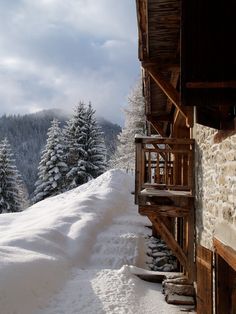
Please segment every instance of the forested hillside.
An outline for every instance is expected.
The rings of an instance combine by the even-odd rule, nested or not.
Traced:
[[[37,168],[39,163],[41,152],[46,142],[47,134],[48,129],[52,120],[56,118],[61,122],[61,126],[63,126],[65,122],[69,117],[65,115],[62,111],[56,110],[48,110],[33,114],[25,115],[4,116],[0,117],[0,141],[6,137],[7,137],[12,147],[16,161],[16,164],[28,189],[30,196],[34,190],[34,185],[37,178]],[[107,148],[108,158],[113,154],[116,148],[117,135],[121,132],[121,127],[102,118],[98,119],[98,120],[104,134],[105,143]]]

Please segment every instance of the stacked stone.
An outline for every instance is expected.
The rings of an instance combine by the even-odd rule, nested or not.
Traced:
[[[200,244],[209,249],[213,249],[212,239],[215,231],[215,227],[220,223],[225,222],[235,229],[236,227],[236,141],[236,134],[224,137],[224,132],[222,132],[196,124],[195,130],[196,148],[196,180],[196,217],[197,237],[200,242]]]
[[[150,270],[158,271],[171,272],[176,271],[177,269],[177,261],[175,257],[162,239],[158,237],[156,238],[152,236],[147,239],[147,248],[148,246],[147,253],[148,257],[147,264]]]

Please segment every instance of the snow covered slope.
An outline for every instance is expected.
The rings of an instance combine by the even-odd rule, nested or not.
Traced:
[[[134,276],[124,264],[142,266],[143,262],[139,247],[144,245],[143,234],[149,232],[145,226],[147,220],[137,214],[137,210],[133,204],[133,197],[130,192],[133,184],[133,179],[119,170],[112,170],[76,189],[40,202],[21,213],[0,215],[0,314],[61,314],[136,313],[140,314],[155,313],[179,313],[176,308],[163,303],[160,286],[146,283]]]

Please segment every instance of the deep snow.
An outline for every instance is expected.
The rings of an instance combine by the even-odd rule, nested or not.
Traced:
[[[128,265],[144,266],[144,237],[149,231],[145,226],[149,221],[137,214],[137,209],[133,204],[133,196],[130,192],[133,188],[133,178],[118,170],[112,170],[76,189],[40,202],[21,213],[0,215],[0,314],[90,314],[107,313],[148,314],[181,313],[180,308],[165,304],[160,285],[144,282],[132,273],[138,270]]]

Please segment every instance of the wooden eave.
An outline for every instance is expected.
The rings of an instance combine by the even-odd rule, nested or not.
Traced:
[[[153,117],[148,121],[162,127],[162,133],[166,136],[176,136],[169,131],[177,128],[192,127],[193,109],[183,109],[196,106],[196,122],[206,126],[224,130],[234,130],[236,123],[236,45],[233,39],[236,28],[234,14],[236,7],[236,2],[232,0],[226,6],[223,1],[215,2],[213,12],[211,2],[203,0],[136,0],[139,36],[139,58],[145,70],[145,79],[150,81],[150,86],[146,85],[147,102],[147,111],[150,117],[150,110],[163,112],[163,104],[167,115],[174,112],[174,124],[167,121],[160,121]],[[173,97],[173,88],[161,88],[169,85],[174,87],[179,95],[177,100]],[[165,77],[164,85],[158,77]],[[152,88],[152,80],[157,84],[156,88]],[[153,76],[154,71],[159,75]]]
[[[147,7],[147,1],[149,0],[136,0],[137,13],[138,29],[138,36],[139,40],[138,44],[139,54],[139,60],[141,61],[146,59],[147,57],[147,13],[146,15]]]
[[[163,119],[163,117],[173,117],[175,111],[179,111],[190,127],[191,121],[188,120],[189,115],[189,111],[182,107],[180,103],[180,97],[178,89],[179,76],[180,72],[180,60],[179,56],[180,44],[180,0],[136,0],[137,6],[137,11],[139,35],[139,59],[144,69],[144,76],[145,86],[144,91],[146,102],[146,110],[147,118],[158,132],[164,136],[169,136],[174,119]],[[178,122],[179,120],[174,120]]]

